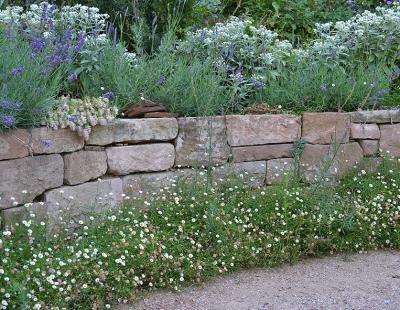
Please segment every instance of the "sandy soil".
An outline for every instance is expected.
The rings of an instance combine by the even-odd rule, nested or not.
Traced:
[[[305,309],[400,309],[400,252],[373,252],[368,254],[348,256],[338,256],[319,259],[308,259],[291,266],[269,269],[258,269],[241,272],[222,277],[196,287],[188,287],[179,293],[161,291],[151,294],[137,304],[119,306],[119,310],[212,310],[237,310]]]

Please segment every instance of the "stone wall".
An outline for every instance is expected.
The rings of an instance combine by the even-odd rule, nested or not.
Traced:
[[[55,131],[45,128],[21,130],[0,134],[0,210],[3,226],[27,216],[27,206],[39,217],[58,219],[63,215],[78,221],[88,213],[118,206],[126,196],[136,196],[156,192],[181,178],[193,177],[197,170],[189,168],[203,166],[218,166],[215,173],[221,177],[232,172],[246,172],[252,176],[252,182],[258,185],[279,183],[285,171],[291,169],[293,161],[294,145],[301,146],[300,171],[305,180],[312,182],[321,175],[321,168],[330,160],[326,173],[334,177],[342,176],[365,157],[369,157],[370,163],[377,163],[379,154],[400,158],[400,110],[380,111],[364,111],[348,113],[306,113],[302,116],[288,115],[238,115],[213,117],[168,119],[120,119],[107,126],[95,127],[90,138],[86,143],[77,134],[66,129]]]

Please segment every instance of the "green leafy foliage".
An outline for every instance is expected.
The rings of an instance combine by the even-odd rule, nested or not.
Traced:
[[[307,61],[294,64],[282,71],[282,75],[275,79],[267,81],[266,85],[257,98],[259,102],[263,102],[275,107],[279,106],[284,109],[297,112],[308,111],[353,111],[359,108],[369,109],[381,107],[384,95],[388,92],[391,84],[390,74],[391,70],[384,65],[378,63],[365,66],[356,65],[342,66],[333,64],[328,66],[324,61],[320,60],[311,63]]]

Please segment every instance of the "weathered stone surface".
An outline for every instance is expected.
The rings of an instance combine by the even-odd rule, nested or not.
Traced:
[[[0,160],[10,159],[21,158],[25,157],[29,155],[29,147],[30,135],[27,130],[19,129],[21,130],[15,130],[8,132],[0,133]]]
[[[240,162],[253,161],[266,160],[280,158],[287,158],[292,156],[292,152],[293,144],[273,144],[269,145],[261,145],[253,146],[233,147],[232,152],[233,158],[235,162]]]
[[[111,208],[116,208],[122,200],[122,182],[120,178],[110,178],[86,183],[74,186],[65,186],[45,192],[44,196],[44,200],[48,205],[48,215],[50,225],[61,223],[65,223],[69,226],[75,226],[79,220],[86,221],[89,215],[101,213]]]
[[[391,157],[400,157],[400,124],[395,124],[391,125],[381,125],[380,128],[381,132],[380,147],[381,150],[383,155]]]
[[[85,151],[105,151],[106,147],[104,146],[89,145],[85,145],[84,148]]]
[[[4,228],[10,228],[23,221],[27,221],[31,220],[36,223],[45,222],[47,218],[47,204],[43,202],[38,203],[29,203],[23,206],[1,210],[0,215],[2,226]],[[30,215],[34,215],[33,217]]]
[[[178,124],[176,118],[161,118],[159,119],[117,119],[108,125],[106,126],[95,126],[93,129],[87,144],[92,145],[107,145],[115,143],[135,143],[151,141],[167,141],[175,139],[178,133]]]
[[[70,185],[74,185],[86,182],[100,177],[106,173],[107,169],[107,157],[105,151],[80,151],[64,155],[64,183]]]
[[[144,114],[144,118],[177,118],[178,116],[178,114],[177,113],[165,112],[149,112],[151,113],[146,113]]]
[[[391,123],[400,122],[400,109],[394,109],[392,110],[387,110],[365,111],[357,111],[349,113],[351,117],[352,122],[359,123]]]
[[[266,183],[269,185],[281,183],[287,178],[290,172],[293,168],[294,159],[292,158],[279,158],[281,159],[276,159],[268,160],[267,163],[267,172]]]
[[[301,157],[300,166],[300,171],[303,176],[307,181],[311,182],[321,177],[322,169],[325,174],[328,169],[329,170],[328,166],[330,165],[328,154],[329,155],[330,145],[318,145],[306,144],[303,153]]]
[[[354,139],[379,139],[380,137],[380,133],[379,126],[375,124],[353,123],[351,125],[351,138]]]
[[[77,133],[68,129],[61,129],[55,130],[45,127],[31,129],[31,137],[32,149],[34,154],[47,154],[58,153],[73,152],[82,149],[84,145],[84,141],[83,137],[79,137]]]
[[[207,117],[193,118],[178,118],[179,128],[179,133],[175,142],[176,152],[176,157],[175,166],[194,166],[222,164],[226,163],[229,155],[229,149],[227,141],[225,122],[223,117]]]
[[[349,141],[350,131],[350,115],[343,113],[327,112],[325,113],[304,113],[303,118],[302,139],[309,143],[314,144],[323,144],[342,143],[346,143]]]
[[[34,198],[41,194],[46,190],[63,185],[63,179],[64,165],[62,157],[58,154],[53,155],[45,155],[5,161],[0,161],[0,208],[9,207],[16,203],[20,204],[25,203],[32,202]]]
[[[261,186],[265,184],[266,174],[266,162],[264,161],[255,161],[253,162],[245,162],[237,163],[233,164],[236,175],[244,179],[245,182],[249,182],[251,185],[256,186]]]
[[[175,154],[174,146],[169,143],[159,143],[157,144],[150,144],[115,147],[110,147],[106,149],[108,165],[108,173],[116,175],[125,175],[136,172],[142,172],[161,171],[169,169],[174,166]]]
[[[293,115],[270,115],[236,115],[226,116],[226,121],[228,141],[230,146],[237,146],[256,145],[293,142],[301,137],[301,118]]]
[[[363,150],[357,142],[352,143],[344,144],[339,147],[335,155],[335,150],[330,149],[334,156],[334,164],[332,167],[331,171],[333,175],[340,177],[344,176],[347,173],[357,165],[363,160]]]
[[[252,186],[261,186],[265,184],[266,170],[266,161],[256,161],[252,162],[244,162],[228,164],[221,166],[212,168],[211,180],[216,181],[221,181],[223,182],[233,178],[240,178],[244,182]]]
[[[179,182],[188,179],[193,179],[195,175],[195,171],[186,169],[181,169],[183,170],[160,172],[150,173],[142,173],[138,174],[128,175],[122,178],[123,185],[123,189],[124,193],[134,197],[138,197],[142,195],[147,195],[155,193],[159,193],[165,189],[170,189]]]
[[[377,140],[360,140],[359,143],[364,152],[364,156],[372,156],[377,154],[379,150],[379,141]]]
[[[363,151],[358,143],[354,142],[353,143],[343,144],[337,147],[336,146],[322,145],[316,145],[306,144],[300,162],[300,171],[303,176],[309,183],[323,178],[334,176],[335,177],[341,177],[344,175],[363,159]]]

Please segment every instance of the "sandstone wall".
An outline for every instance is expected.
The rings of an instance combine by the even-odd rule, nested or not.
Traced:
[[[343,175],[365,157],[369,157],[368,169],[379,161],[379,156],[400,157],[400,110],[364,111],[348,113],[306,113],[302,116],[288,115],[239,115],[211,117],[168,119],[120,119],[107,126],[95,127],[89,141],[85,142],[75,133],[65,129],[55,131],[45,128],[37,128],[29,130],[18,130],[0,134],[0,215],[4,226],[27,216],[27,207],[40,217],[57,218],[66,217],[76,222],[91,212],[116,207],[126,197],[155,193],[183,178],[195,178],[198,171],[192,167],[216,166],[215,175],[221,178],[232,172],[248,174],[255,185],[272,184],[282,181],[285,172],[292,168],[295,154],[299,154],[300,172],[305,181],[312,182],[323,174],[338,177]]]

